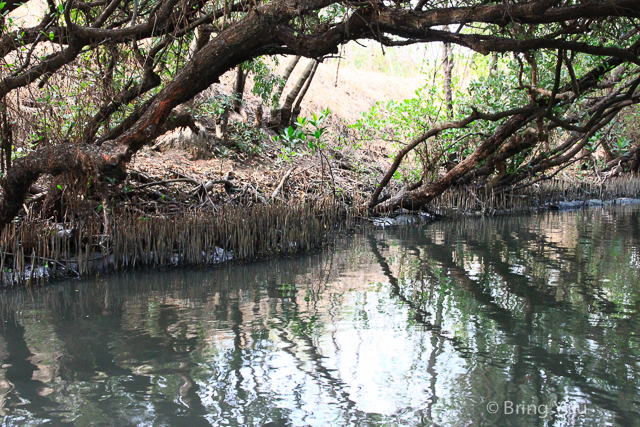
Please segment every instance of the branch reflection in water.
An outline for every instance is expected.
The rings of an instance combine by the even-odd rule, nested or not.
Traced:
[[[6,424],[95,425],[361,425],[393,423],[412,425],[636,425],[639,418],[640,372],[640,316],[640,208],[625,207],[489,219],[464,219],[418,227],[368,231],[339,240],[332,248],[316,254],[230,265],[208,270],[176,270],[126,274],[2,294],[3,327],[0,331],[0,410]],[[549,406],[549,414],[488,412],[490,402]]]

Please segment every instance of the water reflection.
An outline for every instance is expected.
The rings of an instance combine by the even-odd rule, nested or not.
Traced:
[[[334,248],[315,255],[223,267],[215,270],[137,273],[6,294],[1,298],[3,327],[0,331],[0,412],[6,425],[448,425],[640,425],[640,317],[640,209],[629,206],[614,209],[437,223],[423,228],[373,231],[343,239]]]

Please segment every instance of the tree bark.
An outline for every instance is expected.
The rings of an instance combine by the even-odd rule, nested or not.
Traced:
[[[635,153],[633,155],[633,162],[631,166],[631,172],[636,176],[638,176],[640,169],[640,147],[636,145],[635,149]]]
[[[492,58],[490,66],[489,74],[490,76],[495,74],[497,72],[498,60],[498,54],[494,52],[493,54],[492,52]]]
[[[236,78],[234,84],[234,89],[233,110],[239,114],[243,104],[243,97],[246,79],[246,75],[242,68],[242,64],[238,64],[236,68]]]
[[[256,108],[255,113],[254,127],[258,128],[262,127],[263,113],[263,108],[262,104],[259,104]]]
[[[286,97],[285,102],[281,109],[281,117],[280,128],[285,128],[291,124],[292,108],[295,101],[312,72],[315,69],[317,61],[313,58],[308,64],[294,86]]]
[[[203,25],[196,28],[193,40],[189,47],[189,53],[188,60],[190,60],[209,42],[213,29],[208,25]],[[184,103],[187,109],[192,110],[194,105],[194,100],[192,99]]]
[[[310,75],[308,77],[302,90],[297,98],[292,110],[291,123],[294,124],[297,122],[298,117],[301,110],[301,104],[310,86],[316,71],[319,64],[318,60],[314,60],[314,65]]]
[[[82,144],[63,143],[41,147],[29,155],[15,160],[14,164],[11,170],[1,182],[3,193],[3,203],[0,212],[0,224],[5,225],[14,219],[22,207],[24,198],[32,184],[43,174],[49,174],[55,176],[68,171],[73,171],[91,176],[97,179],[108,177],[120,180],[126,178],[125,164],[121,162],[121,148],[115,144],[105,144],[100,147],[94,145]]]
[[[447,118],[451,119],[453,115],[453,107],[452,84],[452,74],[453,66],[452,47],[451,43],[444,43],[444,57],[443,61],[444,77],[444,86],[445,102],[447,110]]]
[[[6,96],[0,103],[0,130],[1,128],[0,136],[2,143],[0,147],[0,162],[2,165],[1,169],[3,174],[9,172],[11,168],[11,161],[13,141],[12,125],[9,121],[8,117],[9,115],[7,109]]]
[[[272,109],[270,113],[270,117],[268,125],[269,128],[278,128],[281,122],[280,111],[280,98],[288,80],[294,69],[301,57],[300,55],[297,55],[292,58],[284,72],[282,76],[281,82],[274,93],[274,98],[277,102]]]

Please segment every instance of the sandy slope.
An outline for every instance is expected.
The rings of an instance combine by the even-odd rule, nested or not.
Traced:
[[[360,69],[355,69],[341,62],[336,83],[337,60],[328,60],[319,65],[316,75],[302,104],[302,116],[309,116],[315,112],[321,111],[327,108],[336,116],[351,124],[361,117],[362,112],[369,110],[376,102],[387,99],[402,100],[414,96],[414,92],[424,84],[424,77],[407,78],[391,76],[378,72]],[[309,59],[301,58],[284,90],[285,95],[289,92],[308,63]],[[230,92],[235,75],[235,71],[231,71],[222,76],[219,88],[225,92]],[[253,86],[253,77],[249,76],[245,93],[247,99],[250,106],[258,100],[250,93]],[[275,71],[280,74],[284,71],[290,57],[283,57]]]
[[[423,85],[423,78],[409,78],[395,77],[372,71],[352,68],[341,64],[337,74],[338,78],[336,83],[337,60],[319,64],[317,73],[304,101],[302,115],[307,116],[317,111],[329,108],[332,113],[344,119],[349,123],[353,123],[361,116],[362,112],[369,110],[377,101],[383,101],[387,99],[401,100],[413,97],[415,91]],[[289,82],[285,88],[285,93],[291,88],[306,64],[307,60],[301,60],[303,66],[298,66]]]

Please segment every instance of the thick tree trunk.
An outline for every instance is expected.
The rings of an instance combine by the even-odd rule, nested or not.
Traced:
[[[519,153],[525,152],[530,149],[539,142],[535,136],[536,132],[533,128],[528,128],[519,134],[513,137],[507,142],[502,145],[482,166],[475,169],[466,175],[457,182],[458,185],[462,185],[467,184],[480,177],[488,176],[493,172],[497,165],[502,164],[511,157]],[[501,179],[506,174],[502,174]]]
[[[15,160],[12,170],[1,183],[3,192],[3,203],[0,212],[0,224],[5,225],[13,220],[23,206],[24,198],[32,184],[43,174],[58,175],[64,172],[72,171],[92,176],[97,179],[105,177],[115,178],[121,180],[126,177],[125,164],[120,161],[122,154],[121,147],[113,143],[98,147],[94,145],[64,143],[42,147],[26,156]]]

